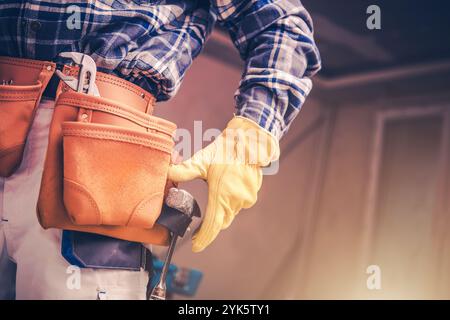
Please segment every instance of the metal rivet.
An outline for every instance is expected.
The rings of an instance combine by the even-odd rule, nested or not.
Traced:
[[[141,97],[144,98],[145,98],[145,93],[141,93]]]
[[[52,66],[50,65],[48,65],[46,69],[49,71],[53,70],[52,69]]]
[[[81,116],[81,118],[84,122],[85,121],[88,119],[88,115],[85,113],[84,112]]]

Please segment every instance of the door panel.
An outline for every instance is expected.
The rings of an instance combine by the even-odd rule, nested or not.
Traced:
[[[450,298],[448,287],[441,282],[450,279],[443,267],[450,265],[450,237],[447,232],[450,228],[450,218],[448,214],[449,185],[448,180],[450,162],[449,157],[449,107],[402,107],[390,106],[341,107],[335,112],[334,127],[327,156],[327,164],[317,199],[316,211],[312,214],[311,235],[305,240],[304,251],[305,267],[297,272],[303,275],[295,284],[298,298],[330,299],[399,298],[408,299],[442,297]],[[379,266],[381,273],[381,288],[374,290],[368,289],[367,280],[371,275],[367,273],[367,268],[372,265]]]

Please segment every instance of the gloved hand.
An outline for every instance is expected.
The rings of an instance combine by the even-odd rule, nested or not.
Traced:
[[[251,207],[257,201],[257,193],[261,186],[262,180],[262,167],[266,166],[279,158],[279,145],[277,139],[254,122],[243,117],[235,116],[228,124],[226,129],[209,145],[195,154],[192,158],[179,164],[173,164],[169,169],[168,178],[176,182],[184,182],[199,178],[205,179],[208,184],[208,202],[205,216],[199,231],[194,235],[192,250],[199,253],[210,244],[217,236],[220,231],[228,227],[241,209]]]

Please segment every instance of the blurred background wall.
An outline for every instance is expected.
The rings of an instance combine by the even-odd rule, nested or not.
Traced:
[[[189,242],[182,245],[175,257],[176,264],[200,269],[205,274],[196,298],[216,299],[221,298],[246,299],[271,298],[277,299],[396,298],[450,298],[450,210],[449,206],[450,184],[450,6],[448,1],[349,1],[303,0],[314,18],[316,38],[323,58],[323,70],[315,79],[313,91],[287,135],[281,141],[282,154],[277,175],[265,176],[258,203],[251,209],[242,211],[228,230],[224,231],[210,247],[200,254],[191,254]],[[195,121],[202,121],[203,131],[209,128],[223,129],[234,112],[233,95],[238,85],[243,65],[224,30],[216,29],[203,54],[195,61],[175,99],[159,106],[157,113],[176,122],[180,128],[193,130]],[[381,8],[381,30],[368,30],[366,8],[375,3]],[[381,290],[369,290],[366,284],[368,277],[367,268],[372,265],[379,267],[381,274]],[[184,185],[200,200],[203,211],[206,205],[206,187],[202,181]]]

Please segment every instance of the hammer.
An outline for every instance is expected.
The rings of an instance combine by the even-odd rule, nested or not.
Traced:
[[[167,221],[161,221],[158,223],[168,226],[171,231],[171,239],[167,253],[164,262],[159,282],[153,289],[148,300],[166,300],[166,282],[167,274],[178,238],[183,236],[186,230],[191,222],[193,217],[199,217],[201,216],[199,207],[195,199],[191,194],[184,190],[176,188],[170,188],[167,196],[165,200],[165,204],[169,208],[166,212]],[[180,216],[181,213],[184,216]]]

